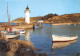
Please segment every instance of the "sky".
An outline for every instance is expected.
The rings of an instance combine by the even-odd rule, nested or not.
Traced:
[[[17,18],[24,17],[25,17],[25,12],[24,11],[26,10],[27,4],[30,10],[30,17],[43,16],[51,13],[55,14],[55,13],[59,15],[67,14],[76,13],[80,13],[80,0],[0,0],[0,22],[8,22],[7,9],[7,1],[8,3],[8,9],[11,20],[11,21]]]

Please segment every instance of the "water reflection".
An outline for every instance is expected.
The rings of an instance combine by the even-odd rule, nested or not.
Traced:
[[[25,39],[26,41],[30,41],[30,30],[27,30],[25,34]]]
[[[66,47],[72,44],[77,42],[77,40],[72,40],[74,41],[62,42],[54,42],[52,45],[52,49],[61,48]]]
[[[56,55],[54,55],[55,56],[58,54],[60,54],[58,56],[62,56],[63,54],[67,54],[65,55],[69,54],[75,54],[79,52],[80,52],[80,25],[75,26],[73,25],[64,25],[52,26],[47,24],[43,24],[45,25],[44,28],[36,29],[35,30],[29,29],[29,31],[27,31],[26,35],[28,36],[24,37],[26,36],[21,36],[20,39],[23,40],[27,40],[27,39],[33,42],[35,47],[43,50],[47,52],[49,52],[51,55],[49,55],[50,56],[53,55],[51,53],[56,53]],[[78,35],[78,42],[77,40],[69,42],[65,42],[61,43],[57,42],[59,43],[53,43],[53,45],[52,44],[52,34],[57,35]],[[53,48],[54,49],[56,50],[50,50],[52,49],[53,46]],[[60,48],[58,49],[56,49],[55,48],[56,48]],[[55,46],[57,47],[54,48],[54,47]],[[70,55],[72,56],[74,55]],[[76,44],[73,44],[74,43]],[[63,48],[64,47],[66,48]]]

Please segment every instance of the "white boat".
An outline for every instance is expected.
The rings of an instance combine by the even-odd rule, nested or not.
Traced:
[[[25,34],[27,32],[23,30],[18,32],[21,34]]]
[[[1,31],[1,35],[2,34],[1,36],[3,36],[6,38],[16,38],[20,36],[19,32],[14,31],[13,30],[10,34],[9,31]]]
[[[20,36],[20,34],[15,32],[10,32],[12,33],[7,33],[6,32],[5,37],[11,39],[9,38],[13,39],[11,38],[16,38]]]
[[[25,29],[22,28],[13,28],[12,31],[21,31]]]
[[[63,42],[70,41],[74,40],[78,38],[78,35],[61,35],[63,36],[56,35],[52,35],[52,38],[53,42]]]
[[[21,29],[17,28],[19,29],[13,28],[12,31],[16,31],[20,33],[21,34],[25,34],[26,32],[24,29],[20,28]]]

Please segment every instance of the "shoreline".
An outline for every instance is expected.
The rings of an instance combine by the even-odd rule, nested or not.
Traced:
[[[43,52],[44,51],[37,48],[34,46],[34,43],[30,41],[23,41],[18,39],[16,41],[15,39],[0,38],[0,52],[3,52],[4,54],[1,53],[0,55],[3,55],[3,56],[20,56],[20,55],[24,55],[24,56],[47,56],[46,52]],[[37,53],[37,52],[42,52],[42,53]],[[34,51],[34,50],[36,50]],[[29,50],[28,50],[29,49]],[[36,52],[35,52],[36,51]],[[11,54],[10,54],[11,53]]]
[[[69,23],[57,23],[55,24],[50,24],[53,25],[72,25]]]
[[[80,23],[58,23],[54,24],[54,23],[50,25],[75,25]]]

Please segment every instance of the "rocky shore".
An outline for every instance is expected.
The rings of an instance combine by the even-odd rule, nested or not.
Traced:
[[[47,56],[46,53],[37,53],[33,51],[37,51],[37,52],[42,50],[35,48],[33,43],[30,41],[23,41],[18,39],[18,40],[11,39],[1,38],[0,39],[0,56]]]

